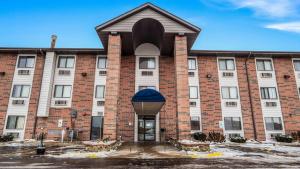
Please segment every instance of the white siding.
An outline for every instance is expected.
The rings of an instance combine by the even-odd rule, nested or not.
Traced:
[[[4,134],[9,133],[19,133],[19,138],[16,140],[23,140],[24,138],[24,133],[26,125],[27,116],[29,107],[29,103],[31,94],[32,84],[34,75],[36,59],[37,59],[37,55],[33,54],[26,54],[22,55],[18,55],[18,58],[16,64],[13,80],[12,84],[10,97],[7,111],[4,129]],[[23,129],[22,130],[12,129],[6,129],[7,117],[10,115],[16,115],[25,116],[25,120]],[[12,93],[14,84],[15,85],[29,85],[30,87],[29,97],[27,98],[12,98]],[[20,56],[34,56],[35,58],[34,68],[18,68],[18,63]],[[27,75],[18,75],[18,71],[21,70],[29,70],[31,74]],[[24,105],[16,105],[12,104],[13,99],[14,100],[24,100]]]
[[[156,12],[151,9],[146,9],[144,10],[117,23],[116,23],[113,25],[104,29],[103,31],[107,31],[109,32],[113,31],[120,32],[132,32],[132,28],[135,23],[140,20],[144,18],[152,18],[158,20],[163,26],[165,30],[165,32],[176,32],[174,33],[182,32],[189,33],[193,33],[195,32],[191,30],[172,20]]]
[[[276,133],[284,134],[284,126],[281,108],[279,97],[278,89],[277,85],[276,76],[274,68],[273,61],[271,58],[256,58],[256,63],[258,59],[262,59],[269,60],[272,62],[272,67],[273,67],[272,71],[259,71],[257,68],[257,64],[256,64],[257,80],[258,78],[259,93],[261,100],[261,105],[263,117],[264,124],[266,136],[266,140],[269,140],[271,136],[269,135],[273,133],[278,134]],[[282,122],[283,130],[281,131],[268,131],[266,130],[265,121],[265,117],[280,117]],[[277,99],[275,100],[265,100],[261,98],[261,93],[260,88],[262,87],[275,87],[276,89],[277,95]],[[271,73],[273,77],[269,78],[263,78],[261,77],[261,73]],[[268,107],[266,106],[266,102],[276,102],[277,106],[275,107]]]
[[[200,97],[201,99],[200,92],[200,87],[198,70],[199,70],[198,64],[197,57],[188,57],[196,60],[196,69],[194,70],[188,70],[188,72],[193,72],[195,76],[191,77],[189,75],[188,80],[189,86],[194,86],[198,88],[198,98],[196,99],[189,99],[190,102],[196,102],[196,106],[195,107],[191,107],[190,105],[190,116],[196,116],[200,118],[200,131],[202,131],[201,113],[201,107]],[[192,132],[194,132],[193,130]]]
[[[37,116],[40,117],[48,117],[49,115],[49,109],[51,101],[51,97],[53,85],[53,80],[56,60],[55,53],[53,52],[47,52],[46,55],[43,73],[41,88],[41,91],[39,101]]]
[[[228,135],[231,134],[239,134],[244,137],[243,122],[241,106],[239,91],[239,87],[238,83],[236,66],[236,62],[234,57],[218,57],[218,63],[217,61],[218,66],[218,70],[219,82],[220,90],[221,108],[222,112],[223,130],[225,135],[229,138]],[[241,130],[225,130],[225,123],[224,118],[227,117],[239,117],[241,120]],[[237,89],[238,98],[236,99],[223,99],[222,94],[222,87],[236,87]],[[219,63],[219,59],[233,59],[234,61],[234,70],[220,70]],[[234,107],[230,107],[226,106],[226,102],[235,102],[238,104]],[[226,73],[233,73],[233,76],[231,77],[224,77],[223,75],[224,71]]]

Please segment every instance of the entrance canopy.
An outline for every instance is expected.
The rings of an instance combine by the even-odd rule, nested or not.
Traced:
[[[132,104],[136,113],[140,115],[153,115],[157,114],[165,103],[165,99],[163,95],[157,91],[152,89],[143,89],[136,93],[132,98]]]

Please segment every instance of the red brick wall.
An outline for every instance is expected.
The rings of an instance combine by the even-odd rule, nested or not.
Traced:
[[[176,124],[177,120],[176,113],[176,92],[175,87],[176,89],[175,78],[174,59],[173,57],[161,56],[159,62],[159,85],[161,94],[165,97],[166,101],[166,102],[163,108],[161,109],[160,114],[160,128],[164,128],[166,129],[165,136],[166,139],[171,138],[176,138]]]
[[[120,84],[121,52],[121,39],[120,35],[109,35],[108,46],[107,59],[108,57],[107,76],[106,82],[105,103],[105,108],[104,129],[104,136],[102,137],[109,137],[112,139],[116,139],[117,137],[116,133],[117,131],[116,125],[117,119],[118,106],[119,100],[119,90]]]
[[[45,56],[40,54],[38,55],[37,55],[35,67],[34,76],[33,80],[32,85],[30,100],[28,111],[26,126],[25,131],[25,139],[30,139],[34,137],[33,135],[34,133],[34,127],[37,111],[39,98],[41,87],[41,83],[43,74],[43,70],[45,58]]]
[[[118,107],[117,124],[117,136],[121,136],[123,140],[128,141],[133,141],[134,139],[134,124],[135,120],[134,111],[131,103],[131,99],[135,93],[135,56],[122,56],[121,61],[121,68],[120,85],[120,99]],[[131,125],[128,124],[131,123]]]
[[[187,55],[187,40],[186,36],[175,36],[174,55],[175,63],[175,73],[176,87],[177,109],[177,121],[178,139],[189,139],[190,137],[190,130],[191,132],[190,123],[189,102],[188,72]]]
[[[290,58],[274,58],[273,61],[276,73],[277,84],[278,88],[279,96],[281,104],[282,111],[284,124],[286,133],[288,134],[294,131],[300,130],[300,101],[298,93],[297,88],[294,72],[292,59]],[[285,80],[284,75],[288,75],[291,77]]]
[[[219,127],[219,123],[222,119],[220,95],[219,84],[218,75],[217,58],[208,56],[209,57],[200,56],[202,57],[198,57],[199,77],[200,89],[201,111],[202,130],[205,134],[206,133],[213,131],[218,132],[223,132],[223,130]],[[211,78],[207,78],[207,75],[211,75]]]
[[[2,134],[4,128],[6,115],[7,111],[8,104],[10,96],[11,88],[14,74],[17,58],[17,54],[9,53],[5,54],[0,54],[0,64],[1,62],[0,68],[0,72],[5,72],[5,74],[4,76],[0,76],[0,133]]]

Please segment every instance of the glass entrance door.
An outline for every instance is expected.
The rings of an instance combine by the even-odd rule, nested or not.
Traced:
[[[138,135],[139,141],[155,141],[155,116],[139,116],[138,125]]]

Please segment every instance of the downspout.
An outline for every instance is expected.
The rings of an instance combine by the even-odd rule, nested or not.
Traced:
[[[249,58],[251,57],[252,53],[253,52],[250,52],[244,63],[245,65],[247,80],[248,93],[249,97],[250,107],[252,119],[253,126],[254,136],[254,140],[257,140],[257,132],[255,122],[255,118],[253,108],[251,89],[250,83],[250,79],[248,69],[248,65],[247,63]]]
[[[36,111],[34,123],[33,130],[32,139],[34,139],[36,135],[36,130],[38,118],[37,116],[39,103],[40,100],[39,99],[41,94],[41,90],[39,93],[39,96],[37,100]],[[39,49],[40,52],[43,58],[44,54],[42,49]],[[43,68],[42,72],[42,76],[43,76],[44,70]],[[40,86],[42,83],[42,79],[41,77]],[[43,67],[44,69],[44,66],[45,62],[44,62]]]

